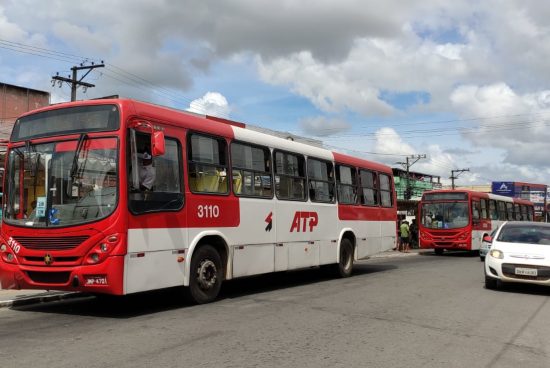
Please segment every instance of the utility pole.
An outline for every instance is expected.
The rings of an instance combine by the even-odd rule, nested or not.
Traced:
[[[87,83],[82,81],[93,69],[103,67],[105,66],[102,60],[101,64],[94,64],[92,61],[91,65],[87,66],[80,64],[80,66],[74,66],[71,68],[72,74],[72,79],[70,75],[67,78],[59,76],[59,72],[57,75],[52,77],[52,86],[54,86],[56,81],[58,81],[61,88],[62,83],[65,82],[71,85],[71,101],[76,101],[76,91],[79,85],[84,87],[84,91],[88,88],[96,87],[94,84]],[[87,70],[87,72],[78,80],[78,70]]]
[[[412,192],[410,182],[410,167],[416,163],[418,161],[423,158],[427,158],[426,154],[418,154],[414,155],[411,155],[406,157],[406,162],[397,162],[400,164],[406,169],[406,187],[404,195],[404,199],[410,199],[412,196]]]
[[[463,169],[453,170],[451,171],[451,175],[450,179],[452,180],[452,188],[454,191],[455,187],[454,180],[457,179],[459,174],[464,172],[468,172],[470,171],[469,168],[467,169]],[[455,173],[457,173],[457,174],[455,177]]]

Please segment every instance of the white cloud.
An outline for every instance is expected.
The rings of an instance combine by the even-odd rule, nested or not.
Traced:
[[[351,125],[343,119],[333,118],[329,118],[322,116],[315,117],[309,117],[304,119],[300,121],[300,126],[305,134],[321,137],[333,135],[340,133],[347,130],[351,128]]]
[[[207,92],[203,97],[193,100],[187,110],[191,112],[225,118],[229,118],[230,107],[226,98],[221,94],[217,92]]]
[[[416,153],[415,149],[410,145],[404,142],[394,129],[390,128],[383,128],[376,131],[375,135],[376,139],[374,146],[374,151],[380,153],[387,154],[406,155],[410,155]]]
[[[546,152],[550,135],[550,91],[546,90],[534,93],[519,95],[503,82],[486,86],[460,86],[452,93],[450,98],[453,105],[464,116],[482,116],[488,118],[480,120],[478,128],[463,135],[469,140],[481,148],[501,148],[505,152],[501,159],[505,163],[516,165],[526,165],[532,172],[537,167],[550,168]]]

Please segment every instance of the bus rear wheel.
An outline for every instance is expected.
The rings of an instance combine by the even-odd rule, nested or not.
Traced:
[[[341,242],[340,249],[340,253],[339,262],[336,264],[334,269],[337,276],[343,278],[351,276],[353,269],[353,263],[354,257],[353,246],[352,242],[348,239],[343,238]]]
[[[221,288],[223,273],[221,258],[219,254],[215,248],[209,245],[204,245],[196,250],[191,261],[190,270],[190,275],[188,291],[188,295],[192,301],[198,304],[208,303],[214,301],[217,297]]]

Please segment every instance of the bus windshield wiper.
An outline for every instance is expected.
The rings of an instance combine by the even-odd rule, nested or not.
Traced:
[[[78,168],[78,160],[83,147],[84,147],[84,144],[88,137],[87,134],[83,133],[79,136],[78,142],[75,151],[73,159],[72,168],[71,166],[70,176],[71,182],[74,181]]]

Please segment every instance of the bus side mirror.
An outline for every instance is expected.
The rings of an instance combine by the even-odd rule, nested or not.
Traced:
[[[165,154],[165,141],[164,132],[160,131],[154,131],[151,137],[152,156],[156,157],[157,156],[161,156]]]
[[[488,235],[487,235],[483,237],[483,241],[488,243],[492,243],[492,237]]]

